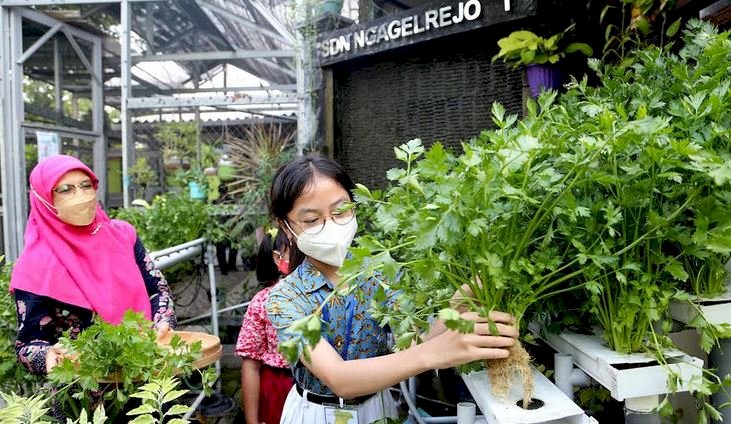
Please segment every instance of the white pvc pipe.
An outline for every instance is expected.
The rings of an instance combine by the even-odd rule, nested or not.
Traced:
[[[461,402],[457,404],[457,424],[474,424],[476,417],[476,405],[471,402]]]
[[[645,396],[625,399],[625,407],[629,410],[634,412],[647,413],[651,412],[656,409],[659,405],[659,395],[652,395],[650,396]]]
[[[661,419],[659,414],[656,410],[660,403],[659,395],[653,395],[649,396],[645,396],[625,399],[625,424],[661,424]]]
[[[211,318],[212,332],[215,336],[219,337],[218,307],[217,290],[214,265],[215,251],[213,244],[208,244],[206,254],[208,262],[209,279],[211,306]],[[220,379],[221,373],[221,361],[219,358],[215,364],[216,374],[218,378],[217,384],[217,388],[220,393],[221,383]]]
[[[179,325],[183,325],[203,319],[211,317],[212,313],[210,312],[183,320],[177,322]],[[246,302],[224,308],[218,310],[219,313],[223,313],[241,308],[246,307],[250,304],[250,300]]]
[[[183,416],[183,420],[184,420],[188,421],[202,402],[202,400],[206,397],[204,391],[201,391],[198,395],[194,401],[190,406],[190,410]]]
[[[202,245],[196,245],[198,246],[189,247],[185,249],[165,255],[159,255],[152,259],[158,269],[163,270],[181,262],[187,261],[200,255],[203,250]]]
[[[149,256],[153,259],[163,256],[169,255],[176,252],[192,247],[199,245],[203,245],[206,241],[206,238],[200,238],[178,245],[158,251],[150,252]]]
[[[589,385],[591,381],[590,377],[580,369],[574,367],[574,365],[571,354],[557,353],[554,356],[554,375],[555,385],[567,396],[573,401],[574,399],[574,386],[584,387]]]

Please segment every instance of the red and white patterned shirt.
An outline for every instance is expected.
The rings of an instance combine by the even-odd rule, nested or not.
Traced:
[[[289,364],[278,351],[277,346],[277,335],[276,330],[271,324],[267,315],[267,311],[266,306],[269,293],[272,287],[268,287],[257,293],[252,299],[249,305],[242,324],[236,345],[235,354],[242,357],[258,360],[269,366],[277,368],[288,368]]]

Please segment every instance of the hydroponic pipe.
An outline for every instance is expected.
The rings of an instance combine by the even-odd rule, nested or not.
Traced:
[[[554,353],[554,376],[555,384],[570,400],[574,401],[574,386],[584,387],[589,385],[591,381],[590,377],[582,370],[574,367],[574,365],[571,354],[561,353]]]
[[[661,424],[661,419],[659,413],[656,412],[659,405],[659,395],[650,395],[652,396],[647,396],[625,399],[625,424]]]
[[[709,367],[716,370],[716,374],[723,379],[727,375],[731,374],[731,339],[719,339],[718,345],[714,346],[709,355]],[[720,410],[720,406],[730,400],[722,389],[712,395],[712,405],[721,412],[722,422],[727,423],[731,422],[731,406]]]
[[[420,415],[416,406],[411,396],[409,389],[404,381],[401,381],[399,384],[401,390],[404,398],[408,406],[409,411],[418,424],[426,424]]]

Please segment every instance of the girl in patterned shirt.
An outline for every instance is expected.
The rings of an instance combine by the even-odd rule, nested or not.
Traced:
[[[247,424],[279,424],[284,401],[293,384],[292,375],[285,360],[277,350],[276,331],[269,321],[265,307],[271,287],[283,276],[289,275],[288,248],[288,240],[286,236],[275,229],[265,235],[259,247],[256,263],[256,274],[258,281],[267,286],[255,295],[250,302],[241,327],[236,346],[235,354],[242,357],[242,367],[241,380],[244,411]]]
[[[291,274],[281,280],[270,292],[267,307],[269,318],[276,329],[279,343],[290,341],[294,335],[287,331],[288,327],[322,307],[323,333],[317,344],[293,364],[295,383],[286,400],[281,422],[286,424],[352,422],[363,424],[396,415],[395,405],[387,389],[405,379],[431,369],[447,368],[473,361],[506,358],[518,334],[513,317],[501,312],[492,312],[489,318],[496,323],[499,335],[492,336],[486,317],[464,311],[463,318],[475,321],[474,332],[465,334],[447,329],[443,322],[437,320],[428,334],[423,335],[424,342],[396,353],[390,353],[386,341],[386,332],[371,315],[370,306],[380,285],[379,276],[362,276],[343,287],[339,273],[357,229],[356,213],[352,206],[354,183],[342,167],[336,161],[324,156],[302,156],[277,170],[270,192],[270,212],[290,241]],[[398,293],[387,290],[386,307],[398,307]]]

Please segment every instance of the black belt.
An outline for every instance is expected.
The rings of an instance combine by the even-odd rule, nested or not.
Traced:
[[[330,395],[322,395],[314,393],[308,391],[306,399],[307,401],[322,405],[323,404],[332,404],[339,405],[340,399],[339,397]],[[369,399],[374,395],[367,395],[349,399],[343,399],[344,404],[352,406],[361,404]],[[304,390],[297,384],[295,384],[296,390],[299,395],[304,398]]]

